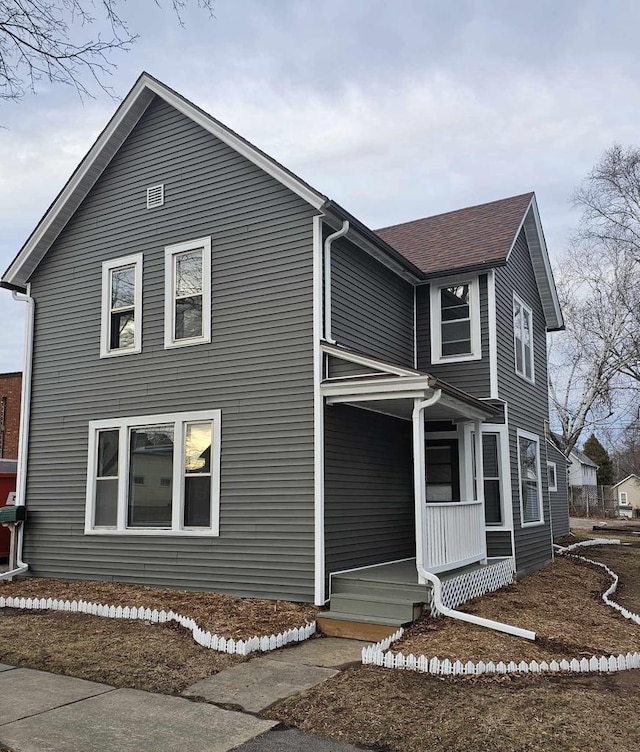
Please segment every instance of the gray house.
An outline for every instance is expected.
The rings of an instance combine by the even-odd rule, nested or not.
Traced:
[[[29,508],[22,555],[34,576],[126,581],[331,604],[337,621],[358,614],[374,622],[387,607],[401,620],[399,601],[425,602],[427,575],[458,583],[458,601],[545,566],[552,557],[545,432],[547,417],[546,331],[562,328],[562,319],[533,193],[374,231],[235,133],[150,76],[143,74],[2,277],[2,286],[23,293],[33,313],[28,330],[30,413],[23,445],[22,501]]]

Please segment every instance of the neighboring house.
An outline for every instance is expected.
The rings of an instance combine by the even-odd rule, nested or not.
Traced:
[[[570,533],[569,517],[568,478],[568,458],[558,447],[553,438],[548,438],[546,443],[547,459],[548,485],[552,518],[552,531],[554,539]]]
[[[598,503],[597,474],[598,465],[594,462],[583,452],[575,448],[569,454],[569,485],[570,505],[575,508],[583,510],[588,513],[590,509],[594,509]]]
[[[2,278],[2,286],[30,293],[35,305],[24,559],[36,576],[122,580],[322,603],[339,591],[340,571],[389,564],[364,570],[372,581],[398,564],[426,600],[416,571],[418,562],[435,574],[472,573],[489,587],[493,566],[526,574],[546,565],[553,556],[544,422],[548,421],[546,332],[563,324],[533,193],[374,231],[233,132],[147,74],[143,74]]]
[[[631,474],[613,486],[616,502],[616,510],[619,516],[628,518],[640,516],[640,477],[634,474]]]
[[[22,374],[18,372],[0,373],[0,459],[18,459],[18,447],[21,403],[21,394]]]

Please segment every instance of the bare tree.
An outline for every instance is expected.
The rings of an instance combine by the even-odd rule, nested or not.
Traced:
[[[91,96],[92,83],[110,94],[105,78],[115,67],[112,57],[114,52],[129,50],[138,37],[130,28],[121,12],[127,0],[0,0],[0,99],[21,100],[27,92],[34,92],[37,83],[42,80],[70,85],[82,96]],[[169,0],[178,23],[182,25],[182,12],[191,0]],[[212,14],[214,0],[192,0],[196,5]]]
[[[640,150],[630,147],[615,146],[606,152],[575,194],[574,199],[582,214],[575,240],[560,267],[559,284],[567,330],[565,336],[552,336],[550,348],[550,370],[551,402],[561,427],[563,443],[569,450],[574,446],[585,428],[594,429],[608,421],[615,412],[617,418],[632,408],[640,387]]]

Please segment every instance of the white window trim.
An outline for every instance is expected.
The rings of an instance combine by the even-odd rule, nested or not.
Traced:
[[[466,362],[482,359],[481,346],[480,307],[479,280],[476,276],[463,278],[443,278],[430,281],[430,325],[431,347],[431,363],[445,363]],[[469,304],[470,314],[470,322],[471,354],[466,354],[447,356],[442,355],[440,290],[446,286],[468,284],[470,300]]]
[[[620,491],[619,494],[619,505],[623,506],[627,506],[629,505],[628,498],[628,492],[624,491]]]
[[[102,267],[101,327],[100,340],[100,358],[116,357],[140,353],[142,349],[142,288],[143,254],[139,253],[103,262]],[[111,295],[110,281],[111,277],[111,271],[117,268],[134,265],[134,348],[110,350]]]
[[[514,366],[516,374],[529,383],[535,384],[535,365],[534,342],[534,322],[532,309],[514,292],[513,295],[513,302],[521,307],[521,309],[529,314],[531,325],[530,331],[531,339],[530,357],[531,377],[528,377],[524,369],[524,360],[525,356],[524,347],[524,341],[522,340],[522,348],[523,372],[519,371],[517,365],[517,359],[518,339],[516,335],[514,315],[512,311],[512,321],[514,345]]]
[[[549,479],[549,473],[547,474],[548,480],[548,490],[551,492],[558,492],[557,479],[557,468],[556,463],[548,461],[547,464],[548,469],[553,467],[554,484],[552,485]]]
[[[165,279],[164,332],[164,349],[184,347],[211,342],[211,236],[183,242],[165,247]],[[179,340],[175,340],[174,333],[174,295],[175,283],[173,258],[177,254],[203,249],[202,279],[202,336]]]
[[[507,424],[496,424],[482,423],[482,433],[499,434],[499,449],[498,458],[500,478],[501,504],[501,515],[503,521],[501,525],[485,525],[485,531],[490,532],[511,532],[513,528],[513,514],[510,459],[509,458],[509,432]],[[471,462],[471,445],[473,430],[472,424],[465,422],[462,427],[466,433],[463,445],[466,451],[465,462]]]
[[[542,484],[541,466],[540,461],[540,437],[535,434],[517,428],[517,456],[518,478],[518,487],[520,510],[520,528],[526,528],[540,526],[545,524],[545,520],[543,503]],[[540,520],[528,522],[524,522],[524,517],[522,491],[521,464],[520,449],[520,437],[536,442],[537,448],[537,466],[538,488],[538,498],[540,514]]]
[[[89,535],[211,537],[219,537],[221,430],[221,409],[137,416],[89,421],[87,485],[84,534]],[[175,424],[175,445],[181,449],[174,452],[173,479],[172,527],[164,529],[152,528],[126,528],[129,463],[128,431],[134,427],[158,425]],[[183,438],[185,424],[200,421],[213,421],[213,436],[211,466],[212,479],[211,494],[211,525],[207,528],[183,528],[182,524],[184,504]],[[117,523],[115,527],[94,527],[97,461],[97,439],[99,430],[119,430],[119,458]]]

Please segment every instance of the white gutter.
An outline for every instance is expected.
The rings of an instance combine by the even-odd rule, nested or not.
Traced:
[[[425,455],[424,410],[436,404],[441,399],[441,390],[435,390],[433,396],[426,400],[415,400],[413,414],[414,470],[416,529],[416,564],[418,575],[431,585],[431,598],[437,612],[445,616],[516,636],[535,641],[535,632],[452,609],[444,605],[442,601],[442,584],[440,579],[425,568],[424,563],[425,515],[423,510],[426,503],[425,470]]]
[[[17,475],[17,493],[15,502],[16,506],[26,506],[26,477],[30,419],[32,362],[35,306],[35,301],[30,295],[30,284],[27,284],[27,295],[13,291],[12,295],[14,300],[27,303],[27,308],[25,326],[25,347],[22,379],[18,458]],[[8,579],[28,571],[28,565],[22,560],[24,533],[24,523],[20,523],[17,528],[16,552],[17,568],[0,574],[0,580]]]
[[[324,240],[324,340],[332,344],[337,344],[332,338],[331,331],[331,246],[333,241],[347,234],[350,227],[349,222],[345,220],[341,229],[330,235]]]

